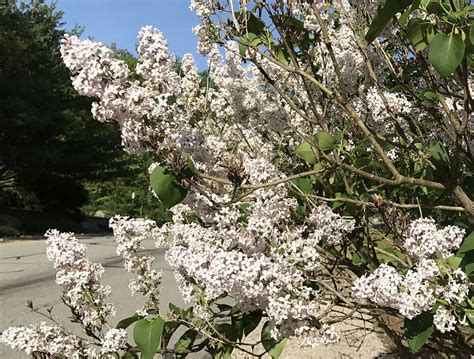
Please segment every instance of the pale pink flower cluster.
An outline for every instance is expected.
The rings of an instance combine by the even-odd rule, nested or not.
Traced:
[[[437,294],[439,295],[449,303],[452,304],[459,304],[465,299],[469,292],[469,287],[470,283],[469,279],[465,273],[461,269],[457,268],[453,273],[449,275],[448,283],[444,286],[437,287]]]
[[[272,327],[271,333],[276,339],[285,336],[297,335],[307,338],[314,337],[310,322],[321,310],[320,293],[309,285],[319,265],[318,244],[323,243],[332,244],[339,243],[353,228],[353,224],[336,215],[326,206],[315,207],[306,225],[289,228],[291,213],[296,207],[296,202],[288,196],[288,192],[284,184],[279,186],[257,189],[244,200],[246,207],[244,211],[239,203],[214,209],[206,197],[194,194],[188,198],[189,205],[180,204],[173,208],[173,223],[166,224],[162,229],[159,244],[163,243],[164,238],[170,238],[171,247],[166,254],[166,259],[175,270],[176,279],[185,300],[200,304],[199,315],[204,316],[208,315],[201,301],[210,302],[225,294],[229,295],[244,312],[259,309],[264,310],[269,317]],[[244,167],[248,173],[249,182],[253,185],[281,177],[276,168],[262,158],[244,158]],[[206,227],[194,222],[187,223],[187,218],[194,213],[205,219]],[[215,201],[224,200],[214,196]]]
[[[212,41],[209,38],[209,34],[212,30],[212,26],[210,20],[202,20],[200,24],[192,28],[193,32],[197,38],[197,50],[199,54],[203,55],[207,55],[212,51],[213,45]]]
[[[145,79],[145,83],[149,82],[151,86],[160,86],[163,93],[175,94],[179,89],[179,75],[173,69],[177,59],[168,50],[168,44],[163,34],[158,30],[150,26],[144,26],[139,32],[139,43],[137,49],[139,56],[139,60],[135,71]]]
[[[460,268],[453,270],[447,265],[439,266],[437,261],[445,260],[461,243],[466,231],[455,226],[449,226],[439,229],[433,219],[420,218],[411,223],[403,240],[403,246],[407,253],[417,260],[416,265],[407,271],[405,275],[400,275],[395,268],[385,264],[380,265],[373,273],[363,276],[356,280],[352,288],[353,295],[361,301],[371,301],[380,305],[396,308],[405,317],[411,319],[426,311],[431,310],[438,297],[452,306],[461,303],[468,296],[470,283],[466,274]],[[435,326],[442,332],[453,330],[458,321],[449,308],[444,306],[439,306],[435,315]]]
[[[126,347],[128,335],[127,331],[123,329],[118,329],[112,328],[106,332],[102,341],[101,346],[101,353],[103,354],[114,353],[118,352]]]
[[[409,133],[409,126],[404,116],[409,116],[413,115],[414,111],[412,103],[407,99],[405,95],[398,93],[391,93],[387,91],[379,90],[377,87],[373,86],[366,91],[366,99],[367,105],[366,110],[361,110],[361,112],[367,112],[371,120],[369,123],[373,128],[375,130],[383,134],[389,134],[395,131],[397,125],[404,129],[408,129],[405,133]]]
[[[317,346],[334,344],[340,342],[342,335],[339,331],[336,330],[335,326],[331,325],[323,324],[322,328],[318,329],[312,328],[305,336],[300,344],[302,347],[317,348]]]
[[[192,191],[186,200],[190,210],[175,209],[175,223],[164,227],[167,233],[157,234],[160,243],[170,237],[173,244],[167,254],[167,259],[176,270],[176,277],[186,299],[192,300],[197,295],[204,295],[207,300],[212,300],[225,293],[233,297],[244,311],[259,308],[266,310],[274,326],[272,333],[276,337],[307,332],[308,317],[315,317],[319,309],[318,294],[309,284],[312,272],[317,269],[319,258],[316,248],[320,241],[337,245],[353,227],[324,206],[314,210],[307,226],[290,229],[285,227],[297,205],[296,200],[290,197],[285,185],[255,190],[244,202],[249,207],[243,212],[239,203],[215,209],[209,197],[216,203],[223,203],[232,199],[226,195],[218,195],[209,191],[206,196]],[[281,145],[281,137],[286,118],[298,118],[294,111],[279,105],[263,91],[265,80],[254,66],[242,66],[236,44],[226,43],[225,63],[218,53],[211,54],[211,71],[209,75],[217,87],[208,89],[205,95],[199,89],[197,72],[191,57],[185,56],[182,66],[183,77],[175,80],[177,100],[175,106],[169,104],[168,109],[173,109],[175,127],[169,124],[162,130],[177,147],[185,150],[192,158],[197,168],[213,173],[222,173],[224,168],[238,157],[251,185],[281,178],[282,174],[270,162],[275,150],[269,138],[274,138],[277,145]],[[170,60],[164,39],[156,30],[145,28],[141,32],[139,71],[147,82],[159,83],[165,91],[170,84]],[[129,234],[144,223],[132,223],[125,231],[121,220],[111,222],[119,241],[119,248],[129,245],[136,250],[134,236]],[[203,118],[197,128],[186,122],[208,102],[215,116]],[[194,223],[184,223],[187,212],[195,212],[208,226],[204,227]],[[282,79],[287,77],[270,64],[265,62],[266,71]],[[302,85],[292,80],[285,85],[292,89]],[[157,128],[162,126],[163,117],[155,116]],[[229,144],[234,144],[235,153],[228,153]],[[285,247],[284,251],[275,250],[279,246]],[[158,57],[163,64],[154,64]],[[205,310],[200,310],[201,315],[205,316]]]
[[[340,215],[335,213],[326,205],[320,205],[312,211],[308,218],[308,221],[315,230],[310,236],[315,238],[317,242],[321,242],[325,244],[334,245],[341,244],[349,233],[353,231],[355,223],[353,220],[344,220]]]
[[[127,80],[129,76],[129,70],[126,64],[122,61],[113,58],[112,51],[100,43],[96,43],[90,40],[80,41],[76,36],[66,35],[61,42],[61,54],[64,62],[71,72],[73,81],[72,83],[75,89],[82,95],[93,97],[98,97],[103,95],[108,85],[112,83],[120,84]]]
[[[144,27],[140,32],[140,39],[138,50],[141,56],[136,71],[146,80],[142,83],[130,80],[129,71],[124,61],[115,59],[112,52],[103,45],[89,40],[81,40],[74,36],[66,36],[61,43],[61,54],[66,65],[71,71],[74,87],[79,93],[99,99],[92,105],[92,112],[95,118],[100,121],[114,121],[120,126],[122,133],[122,142],[126,150],[130,152],[142,152],[158,139],[168,127],[167,120],[173,115],[174,107],[169,104],[170,97],[179,92],[179,76],[172,69],[175,59],[168,51],[166,41],[161,33],[150,27]]]
[[[403,247],[406,252],[415,259],[430,258],[437,258],[444,259],[451,255],[453,250],[459,247],[465,235],[465,230],[456,226],[449,225],[439,230],[434,218],[420,218],[411,222],[408,229],[403,238]]]
[[[461,320],[454,315],[454,311],[452,310],[452,306],[463,302],[469,294],[469,287],[472,285],[467,275],[459,268],[449,275],[448,283],[443,286],[438,286],[436,289],[436,294],[446,301],[448,305],[441,305],[438,307],[434,316],[434,323],[438,330],[439,330],[443,333],[454,330],[457,323],[466,325],[463,320]]]
[[[309,344],[337,341],[339,337],[332,327],[315,328],[313,320],[321,310],[322,294],[312,283],[321,264],[318,248],[343,244],[354,227],[354,221],[345,220],[325,205],[312,207],[303,224],[292,221],[299,205],[285,184],[267,186],[263,184],[282,178],[297,160],[292,154],[282,153],[281,148],[294,148],[302,141],[292,128],[310,136],[321,129],[305,117],[314,115],[327,117],[330,129],[336,131],[352,121],[316,87],[304,83],[301,78],[282,69],[253,50],[245,50],[252,61],[243,65],[239,46],[225,37],[225,30],[216,28],[210,20],[216,10],[227,9],[227,5],[218,1],[192,0],[191,7],[202,20],[195,29],[200,53],[209,55],[209,86],[201,87],[198,71],[191,55],[185,54],[179,70],[162,33],[148,26],[141,29],[139,35],[137,74],[141,80],[132,81],[122,62],[113,58],[113,54],[100,44],[69,37],[62,42],[62,53],[66,64],[71,70],[75,87],[83,94],[97,98],[92,114],[99,120],[114,121],[120,126],[124,145],[129,152],[141,152],[158,149],[189,157],[199,171],[256,186],[246,197],[236,201],[235,186],[217,184],[200,178],[200,191],[191,188],[183,202],[172,209],[173,221],[159,228],[151,221],[115,217],[110,221],[118,242],[117,253],[124,258],[126,269],[139,275],[130,285],[132,292],[140,291],[150,298],[148,304],[140,313],[146,314],[147,306],[157,302],[161,275],[152,268],[153,258],[138,255],[141,241],[149,235],[156,239],[157,245],[170,244],[166,257],[175,271],[175,275],[184,298],[196,305],[195,314],[204,318],[210,315],[208,304],[225,294],[229,295],[243,311],[261,309],[269,316],[274,338],[292,335],[305,337]],[[417,265],[402,276],[392,267],[383,264],[373,274],[364,276],[354,283],[354,294],[361,299],[396,308],[409,319],[431,308],[438,295],[457,303],[465,296],[468,286],[461,274],[452,273],[448,285],[434,285],[441,273],[433,258],[445,258],[465,234],[455,227],[438,230],[435,224],[421,221],[412,224],[404,239],[405,250],[417,260]],[[369,127],[391,135],[397,126],[409,132],[405,118],[418,114],[405,95],[382,91],[387,107],[377,88],[368,85],[367,60],[359,51],[351,25],[342,14],[352,9],[348,1],[343,1],[343,9],[338,4],[321,15],[328,24],[330,38],[342,78],[338,78],[326,46],[317,40],[308,55],[324,84],[331,89],[340,87],[361,118],[368,119]],[[303,27],[317,32],[319,28],[313,9],[301,2],[293,2],[292,12],[303,20]],[[386,68],[383,63],[373,62],[374,71],[381,81]],[[213,37],[221,37],[222,51],[213,45]],[[295,104],[290,105],[281,93],[287,94]],[[365,1],[364,5],[374,7],[375,1]],[[303,62],[295,65],[305,68],[309,65]],[[109,338],[118,341],[119,332]],[[312,101],[316,104],[313,112],[309,105]],[[389,156],[396,160],[395,149]]]
[[[127,271],[137,274],[136,278],[130,279],[129,288],[132,294],[139,292],[143,294],[143,296],[148,297],[148,301],[144,307],[140,310],[140,314],[146,314],[148,309],[157,310],[158,298],[161,287],[162,273],[153,268],[155,257],[151,256],[140,256],[138,253],[141,248],[141,242],[145,239],[153,236],[153,233],[157,231],[157,225],[155,221],[143,219],[134,219],[120,216],[116,216],[110,219],[109,224],[113,231],[115,239],[117,243],[117,254],[124,258],[124,266]]]
[[[56,282],[61,288],[63,292],[63,300],[73,311],[83,325],[91,330],[101,330],[107,316],[116,314],[113,304],[105,302],[110,294],[110,286],[104,286],[99,282],[105,270],[101,264],[91,262],[86,255],[86,249],[85,245],[80,243],[72,233],[61,233],[56,230],[50,230],[46,232],[47,258],[52,261],[57,272],[56,277]]]
[[[383,306],[392,307],[398,309],[403,316],[411,319],[431,308],[436,299],[434,295],[436,289],[433,281],[439,273],[439,269],[437,265],[433,260],[426,259],[419,262],[414,268],[409,270],[405,276],[399,275],[394,267],[384,264],[378,267],[372,274],[363,276],[355,281],[352,288],[353,295],[361,301],[371,301]]]
[[[309,31],[316,31],[320,29],[318,22],[310,3],[305,3],[294,1],[289,4],[289,7],[293,16],[298,17],[302,17],[304,20],[303,24],[305,29]]]
[[[443,333],[455,330],[455,326],[458,322],[456,318],[452,313],[451,311],[447,309],[443,306],[439,306],[433,318],[433,322],[436,327],[439,331]]]
[[[84,343],[76,336],[65,333],[63,329],[57,326],[52,326],[48,325],[44,322],[40,322],[29,327],[10,327],[3,331],[0,337],[0,342],[8,346],[14,350],[23,351],[30,355],[34,352],[41,352],[60,357],[66,357],[70,358],[84,350]]]
[[[189,7],[191,11],[195,12],[197,16],[202,16],[211,14],[213,11],[212,7],[210,6],[209,1],[205,0],[192,0],[190,1],[190,5]]]

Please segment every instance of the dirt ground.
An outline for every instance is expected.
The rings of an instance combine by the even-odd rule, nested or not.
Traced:
[[[353,320],[335,327],[343,334],[341,341],[336,344],[326,346],[322,345],[315,348],[302,348],[299,341],[294,339],[288,341],[280,358],[285,359],[334,359],[347,358],[362,359],[385,358],[399,358],[400,356],[391,355],[395,348],[392,345],[390,340],[383,331],[368,327],[364,329],[364,325],[362,321]],[[243,352],[237,351],[231,357],[241,359],[249,359],[253,356]],[[247,339],[248,342],[258,341],[259,329],[256,329]],[[263,346],[259,345],[254,348],[253,353],[258,354],[264,352]],[[263,358],[271,358],[268,354]]]

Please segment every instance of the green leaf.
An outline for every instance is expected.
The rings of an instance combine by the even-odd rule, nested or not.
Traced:
[[[415,353],[423,346],[434,331],[433,319],[433,315],[429,312],[425,312],[410,320],[406,318],[404,322],[405,336],[408,342],[410,350]]]
[[[358,251],[354,251],[352,254],[352,263],[357,266],[363,264],[364,262],[364,260],[362,256]]]
[[[253,45],[255,46],[260,44],[261,42],[261,38],[255,34],[253,33],[248,33],[243,35],[240,39],[239,44],[239,51],[241,56],[245,58],[246,52],[246,50],[248,46]]]
[[[463,241],[461,245],[456,254],[459,255],[460,255],[474,249],[474,232],[471,232]]]
[[[470,26],[469,37],[471,43],[474,47],[474,24],[471,24]]]
[[[427,100],[432,102],[436,102],[438,99],[438,98],[435,92],[431,90],[427,89],[429,90],[425,90],[422,92],[422,96]]]
[[[445,13],[451,10],[451,9],[450,5],[441,0],[438,0],[434,1],[429,1],[427,5],[426,4],[426,9],[429,13],[441,15],[442,14],[447,14]]]
[[[429,146],[428,151],[435,163],[445,168],[448,168],[450,163],[449,156],[447,151],[442,143],[438,141],[435,141]]]
[[[143,319],[136,322],[133,332],[133,336],[134,340],[141,352],[141,359],[152,359],[156,351],[159,347],[165,323],[163,319],[159,318],[155,318],[150,320],[146,319]]]
[[[369,44],[372,42],[380,35],[387,24],[395,15],[405,9],[413,3],[413,0],[387,0],[384,5],[378,8],[375,16],[370,25],[365,37]]]
[[[316,158],[311,145],[307,142],[305,142],[307,141],[303,142],[296,148],[295,153],[299,156],[303,158],[307,163],[311,164],[315,164],[316,162]]]
[[[170,312],[182,319],[188,321],[191,319],[192,315],[193,308],[191,307],[187,308],[189,309],[184,309],[180,308],[175,305],[171,303],[169,303],[169,308]]]
[[[184,170],[184,174],[188,177],[192,177],[197,171],[197,170],[194,163],[190,157],[187,162],[187,165]]]
[[[244,314],[243,319],[244,323],[244,333],[246,336],[253,332],[260,322],[262,317],[262,311],[258,310],[257,310],[250,313]]]
[[[430,43],[434,38],[434,34],[433,25],[425,20],[421,20],[417,18],[414,18],[409,21],[407,28],[407,34],[411,41],[416,51],[421,51],[428,47]]]
[[[280,47],[275,46],[276,50],[276,52],[275,54],[278,60],[284,64],[287,65],[290,63],[290,57],[287,51],[281,47],[279,46]]]
[[[239,42],[238,46],[239,48],[239,52],[242,57],[245,57],[246,56],[246,52],[248,45],[243,43],[244,42]]]
[[[336,145],[337,143],[336,138],[325,131],[321,131],[317,133],[315,137],[318,148],[323,151],[333,149]]]
[[[239,333],[237,333],[238,330],[239,329],[228,323],[221,324],[216,324],[215,328],[218,332],[221,335],[216,337],[224,336],[230,342],[236,343],[239,338]],[[213,358],[225,359],[230,358],[234,347],[229,344],[217,343],[210,349],[211,355],[212,353]]]
[[[177,183],[177,179],[175,175],[170,172],[164,167],[160,165],[155,168],[150,175],[150,183],[153,190],[160,200],[164,207],[169,208],[183,200],[187,193],[187,190]]]
[[[116,328],[119,329],[125,329],[135,322],[141,319],[142,317],[136,314],[135,315],[121,320],[117,325]]]
[[[249,12],[243,12],[248,15],[247,24],[247,30],[249,33],[253,33],[258,35],[262,34],[266,26],[264,21],[260,18],[254,15],[253,13]]]
[[[412,12],[419,8],[419,7],[421,0],[415,0],[412,4],[408,10],[407,10],[400,16],[399,21],[400,26],[405,27],[407,19]]]
[[[465,45],[460,34],[453,34],[449,35],[438,33],[433,39],[430,45],[429,54],[429,60],[438,73],[444,76],[448,76],[453,73],[462,61],[463,57],[464,57]]]
[[[467,313],[467,318],[472,325],[474,325],[474,313]]]
[[[169,341],[171,337],[180,325],[180,323],[175,321],[166,321],[164,327],[162,337],[163,342],[166,343],[163,345],[166,345]]]
[[[174,349],[176,353],[183,353],[189,350],[190,346],[191,347],[195,340],[197,336],[197,332],[193,330],[189,329],[183,334],[175,345]]]
[[[460,268],[468,275],[469,275],[474,272],[474,250],[470,250],[463,255],[463,258],[460,264]]]
[[[138,355],[135,353],[131,352],[127,352],[120,358],[125,359],[139,359]]]
[[[446,261],[450,268],[454,270],[458,268],[459,267],[461,262],[463,258],[464,257],[458,256],[451,256],[447,258]]]
[[[287,338],[277,341],[271,337],[270,331],[269,322],[266,322],[262,328],[261,337],[261,341],[263,346],[268,354],[274,359],[279,358],[282,352],[287,341]]]
[[[389,92],[392,93],[400,93],[409,90],[408,86],[401,84],[399,84],[389,89]]]
[[[304,178],[298,178],[291,181],[291,182],[299,188],[303,193],[307,193],[308,194],[313,193],[313,187],[310,179],[306,177]]]

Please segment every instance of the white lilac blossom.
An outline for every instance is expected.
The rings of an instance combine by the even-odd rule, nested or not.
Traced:
[[[355,297],[362,301],[371,301],[384,306],[397,306],[399,302],[399,287],[403,279],[403,277],[397,273],[396,269],[386,264],[381,264],[374,272],[369,275],[365,275],[356,280],[352,287],[352,291]]]
[[[411,319],[425,311],[429,310],[435,302],[435,288],[433,283],[439,273],[439,269],[435,261],[430,259],[423,259],[412,269],[407,272],[402,281],[398,295],[398,307],[401,314],[406,318]]]
[[[434,293],[434,288],[431,284],[431,279],[436,276],[438,269],[437,265],[431,260],[426,260],[421,262],[413,269],[409,270],[405,276],[398,274],[395,268],[385,264],[380,265],[372,274],[363,276],[355,281],[352,288],[353,295],[361,301],[371,301],[380,305],[399,309],[401,314],[410,319],[416,316],[426,310],[430,309],[435,300]]]
[[[466,297],[468,295],[470,282],[468,277],[462,270],[458,268],[452,273],[449,277],[448,283],[444,286],[439,286],[437,289],[437,293],[438,293],[451,304],[460,304]]]
[[[101,353],[105,354],[110,353],[114,353],[119,351],[125,348],[127,340],[128,334],[126,330],[122,329],[118,329],[112,328],[106,332],[102,341],[101,346]]]
[[[208,1],[204,0],[192,0],[190,1],[190,5],[189,7],[191,11],[195,12],[197,16],[202,16],[207,15],[212,13],[213,11],[212,7],[209,5]]]
[[[213,45],[212,41],[210,40],[208,36],[211,30],[212,30],[212,26],[210,22],[203,19],[200,24],[192,28],[193,33],[197,36],[197,50],[199,54],[203,55],[207,55],[212,51]]]
[[[117,254],[124,259],[124,266],[127,271],[137,274],[136,278],[130,279],[129,288],[132,294],[139,292],[143,294],[143,296],[148,297],[148,301],[144,307],[140,310],[140,314],[145,314],[148,309],[156,311],[158,308],[158,298],[161,286],[162,273],[153,268],[155,258],[151,256],[138,255],[138,251],[140,250],[142,241],[147,238],[153,236],[153,233],[157,231],[157,226],[155,221],[142,219],[134,219],[120,216],[116,216],[110,219],[109,224],[113,230],[115,239],[117,243]]]
[[[302,347],[316,348],[322,345],[328,345],[337,343],[342,339],[342,334],[336,330],[336,329],[332,324],[331,326],[324,324],[321,329],[311,329],[308,334],[307,333],[301,343]]]
[[[453,251],[459,247],[465,235],[465,230],[455,226],[447,226],[439,230],[434,219],[430,218],[420,218],[411,222],[408,229],[405,234],[403,240],[403,246],[406,252],[415,259],[430,258],[434,257],[444,259],[451,255]]]
[[[400,314],[409,319],[412,319],[422,313],[431,309],[435,303],[438,295],[449,303],[458,304],[464,300],[468,294],[469,290],[469,283],[467,277],[461,270],[457,269],[451,273],[448,283],[444,286],[438,284],[441,274],[440,269],[434,259],[421,259],[418,263],[403,276],[397,273],[396,269],[388,265],[384,264],[380,265],[372,274],[363,276],[356,280],[352,288],[353,295],[362,302],[370,301],[382,306],[388,306],[399,310]]]
[[[53,326],[47,325],[44,321],[27,327],[11,327],[3,331],[0,337],[0,342],[8,346],[14,350],[23,351],[30,355],[34,352],[40,352],[59,357],[72,357],[80,351],[84,350],[86,345],[76,336],[65,333],[63,329],[57,326]]]
[[[172,209],[174,221],[163,226],[160,238],[169,238],[170,248],[166,254],[166,259],[175,270],[175,276],[184,298],[197,304],[197,297],[204,298],[208,302],[226,294],[235,299],[241,310],[245,312],[257,309],[265,310],[270,320],[271,333],[276,339],[284,336],[299,335],[303,337],[315,335],[308,325],[309,318],[316,317],[321,310],[319,291],[311,287],[310,283],[312,275],[319,265],[318,243],[325,240],[330,244],[338,243],[353,229],[353,223],[336,215],[326,206],[315,207],[307,224],[290,229],[286,226],[290,220],[291,211],[296,208],[296,202],[289,197],[285,185],[258,189],[246,198],[245,221],[238,221],[242,214],[239,202],[232,206],[212,210],[212,215],[204,215],[210,204],[206,197],[194,195],[189,199],[188,205],[179,205]],[[244,158],[244,167],[253,185],[281,177],[275,167],[262,158]],[[187,223],[186,219],[193,212],[206,219],[207,227],[194,222]],[[199,316],[207,316],[205,308],[199,307]],[[213,199],[218,202],[224,200],[214,195]]]
[[[154,86],[161,86],[163,92],[170,93],[174,93],[180,88],[175,84],[179,84],[178,75],[173,69],[176,59],[168,50],[168,44],[162,33],[158,30],[150,26],[144,26],[139,32],[139,43],[137,49],[139,56],[139,60],[136,69],[137,74],[141,75],[145,80]]]
[[[113,121],[121,129],[123,145],[129,153],[147,152],[164,153],[166,158],[190,159],[197,170],[225,180],[218,183],[196,176],[200,188],[191,185],[184,202],[170,209],[174,219],[159,229],[153,221],[115,217],[110,222],[117,240],[117,253],[124,258],[126,270],[138,274],[130,283],[131,293],[140,292],[148,297],[148,303],[137,313],[144,315],[157,304],[161,275],[153,268],[153,257],[139,255],[141,241],[151,235],[158,245],[170,245],[165,257],[175,271],[176,280],[185,300],[195,305],[195,314],[202,318],[210,317],[210,309],[206,304],[224,295],[229,295],[243,312],[260,309],[269,317],[272,337],[300,336],[308,346],[336,342],[341,336],[324,323],[316,328],[314,321],[326,306],[325,291],[313,283],[318,280],[324,258],[318,251],[322,248],[344,244],[356,221],[343,219],[328,206],[310,203],[306,218],[296,221],[299,204],[287,183],[267,185],[292,174],[291,167],[302,164],[281,148],[295,149],[301,142],[301,134],[311,137],[325,127],[313,120],[324,116],[329,133],[345,130],[349,136],[357,132],[350,126],[355,120],[324,92],[300,76],[295,76],[249,47],[245,52],[235,41],[230,41],[225,28],[215,27],[210,18],[227,7],[218,1],[192,0],[190,7],[200,18],[200,24],[193,29],[198,38],[198,51],[209,55],[208,84],[203,89],[193,56],[186,54],[179,69],[162,33],[148,25],[139,31],[137,79],[101,44],[67,36],[62,43],[61,51],[66,65],[71,71],[74,86],[82,94],[96,99],[91,111],[98,121]],[[380,57],[371,46],[366,56],[360,51],[356,40],[359,35],[347,15],[353,8],[344,0],[328,8],[297,1],[288,4],[289,11],[303,22],[303,28],[313,32],[315,44],[307,54],[307,61],[299,58],[291,66],[311,69],[329,90],[341,91],[358,118],[378,133],[391,136],[401,128],[411,140],[409,121],[423,114],[405,94],[386,91],[383,86],[386,67],[382,61],[372,61],[373,73],[368,74],[367,63]],[[442,274],[435,260],[444,259],[461,243],[464,231],[452,225],[439,230],[432,219],[420,219],[412,223],[403,238],[403,249],[416,260],[416,265],[402,275],[395,268],[385,264],[354,282],[353,290],[357,299],[395,308],[409,319],[433,307],[437,296],[443,296],[451,304],[461,303],[470,288],[466,278],[459,270]],[[336,64],[329,60],[329,51],[319,38],[320,26],[314,12],[319,10],[327,26]],[[111,332],[105,348],[118,348],[122,333]],[[386,155],[395,161],[403,152],[395,148]],[[458,100],[447,99],[448,107],[458,113]],[[239,199],[240,184],[253,189]],[[375,9],[376,1],[364,1],[361,7]],[[360,138],[346,138],[348,151]],[[387,39],[393,38],[393,27],[383,33]],[[242,56],[252,61],[242,64]],[[443,285],[438,284],[439,278],[446,279]],[[246,1],[240,1],[241,8],[246,7]]]
[[[71,308],[74,314],[87,329],[94,330],[100,330],[108,315],[115,315],[115,309],[113,304],[105,302],[110,294],[110,287],[102,285],[100,280],[103,274],[104,270],[101,264],[93,263],[87,258],[85,245],[80,243],[72,233],[61,233],[56,230],[48,230],[46,234],[47,256],[49,260],[53,262],[54,267],[57,271],[56,278],[56,282],[62,289],[64,302]]]
[[[387,91],[383,91],[380,94],[378,88],[374,86],[368,89],[366,96],[367,106],[367,110],[373,122],[371,124],[374,129],[379,131],[384,134],[388,134],[394,131],[397,125],[407,129],[407,123],[403,116],[411,116],[413,113],[412,103],[402,94],[391,93]]]
[[[61,42],[61,54],[64,62],[71,72],[73,76],[73,86],[79,93],[86,96],[97,97],[102,95],[109,84],[120,84],[127,80],[129,75],[129,70],[126,64],[122,61],[113,58],[112,51],[100,43],[96,43],[90,40],[85,40],[81,41],[77,36],[66,35]]]
[[[455,326],[457,323],[456,317],[452,314],[452,312],[447,309],[443,306],[439,306],[437,309],[435,314],[433,318],[433,322],[435,326],[440,332],[444,333],[455,330]]]
[[[465,230],[455,226],[449,226],[439,229],[433,218],[420,218],[411,222],[403,238],[402,246],[409,255],[418,261],[414,268],[410,269],[403,277],[398,274],[394,268],[384,264],[375,270],[372,274],[361,277],[353,285],[353,294],[360,300],[368,300],[384,306],[390,306],[398,309],[403,316],[411,319],[425,311],[430,310],[435,302],[437,296],[452,304],[459,304],[465,299],[469,291],[469,281],[465,273],[458,269],[451,271],[447,266],[442,273],[435,259],[443,260],[452,254],[452,251],[458,248],[464,238]],[[448,275],[448,280],[445,285],[437,284],[444,275]],[[441,320],[447,317],[443,311],[440,315]]]
[[[348,234],[353,231],[355,223],[353,220],[346,220],[331,210],[329,206],[325,205],[320,205],[314,209],[308,217],[308,221],[314,229],[314,231],[311,236],[326,244],[332,245],[341,244]]]

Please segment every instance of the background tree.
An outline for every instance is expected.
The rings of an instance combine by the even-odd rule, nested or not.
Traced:
[[[61,21],[63,13],[55,8],[54,2],[49,5],[40,0],[26,2],[6,1],[0,7],[0,116],[0,207],[15,207],[53,211],[64,210],[77,214],[81,207],[86,214],[93,214],[100,208],[107,213],[142,214],[148,210],[142,206],[150,201],[147,191],[137,192],[132,184],[140,173],[146,174],[147,160],[129,156],[121,151],[120,137],[112,124],[101,124],[92,120],[90,113],[91,100],[78,95],[72,88],[68,72],[61,59],[59,51],[60,39],[66,34]],[[113,47],[114,51],[131,66],[136,61],[130,52]],[[77,28],[72,31],[79,34],[81,29]],[[134,191],[135,199],[130,198]],[[137,203],[136,213],[133,209]]]

